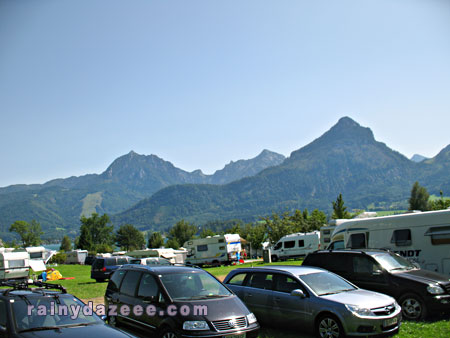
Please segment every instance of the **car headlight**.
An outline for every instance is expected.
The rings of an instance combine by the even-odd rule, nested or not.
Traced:
[[[363,308],[358,306],[352,305],[345,305],[347,309],[357,316],[375,316],[375,315],[371,310],[367,308]]]
[[[434,295],[441,294],[445,293],[443,289],[438,285],[429,285],[427,288],[427,290],[429,293]]]
[[[208,330],[209,328],[209,327],[206,321],[185,321],[183,324],[183,329],[186,330]]]
[[[249,325],[254,323],[257,322],[256,316],[252,313],[248,314],[247,317],[246,315],[247,319]]]

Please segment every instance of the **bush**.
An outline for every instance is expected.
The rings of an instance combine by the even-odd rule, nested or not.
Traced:
[[[51,257],[50,262],[51,263],[64,264],[66,262],[67,256],[65,253],[59,252]]]

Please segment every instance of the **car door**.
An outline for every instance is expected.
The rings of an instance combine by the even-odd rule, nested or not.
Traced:
[[[0,300],[0,337],[7,337],[7,314],[6,303],[2,300]]]
[[[272,319],[281,325],[291,326],[303,326],[311,323],[313,319],[309,310],[308,302],[310,301],[308,297],[303,298],[291,295],[292,290],[301,289],[307,296],[307,291],[300,282],[293,277],[285,274],[275,274],[274,279],[272,299],[272,309],[271,313]]]
[[[273,273],[261,272],[255,272],[250,275],[246,285],[243,291],[243,298],[244,302],[250,310],[254,313],[258,320],[262,322],[266,322],[270,321],[272,309],[272,297],[273,293],[272,288],[273,277]]]
[[[352,282],[361,288],[387,294],[392,294],[388,280],[386,276],[386,273],[378,263],[371,257],[367,255],[352,255],[351,261],[352,265],[352,274],[350,280]]]
[[[123,279],[120,287],[120,291],[118,299],[118,307],[117,311],[119,320],[126,323],[134,326],[138,326],[138,323],[134,314],[133,311],[134,306],[138,304],[136,296],[137,290],[141,277],[142,273],[138,271],[129,270],[126,274]]]
[[[155,277],[149,273],[143,273],[142,277],[140,280],[137,291],[136,300],[137,310],[143,314],[136,318],[143,329],[148,329],[155,330],[160,327],[161,322],[164,318],[158,315],[160,313],[165,313],[165,299],[162,294],[160,287]]]

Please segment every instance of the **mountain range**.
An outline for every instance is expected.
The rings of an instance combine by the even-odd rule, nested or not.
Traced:
[[[89,215],[93,212],[109,214],[116,226],[128,223],[133,224],[142,229],[165,229],[182,218],[200,225],[209,221],[235,219],[251,221],[274,212],[281,212],[307,208],[329,211],[338,194],[342,193],[347,206],[352,209],[381,210],[405,208],[412,184],[417,180],[432,193],[450,191],[450,144],[433,158],[416,162],[391,149],[383,143],[376,140],[371,130],[361,126],[349,117],[343,117],[327,132],[309,144],[292,152],[288,158],[266,150],[253,159],[231,162],[210,176],[198,170],[189,173],[154,155],[141,155],[131,152],[116,159],[103,173],[53,180],[41,185],[14,185],[0,189],[0,237],[12,236],[7,230],[13,221],[37,219],[43,227],[46,238],[59,238],[64,234],[75,235],[79,229],[81,214]]]
[[[247,160],[232,161],[223,168],[210,175],[205,175],[199,170],[188,172],[176,167],[171,163],[162,159],[155,155],[139,155],[133,151],[114,160],[108,168],[102,173],[52,180],[44,184],[22,185],[16,185],[0,188],[0,236],[9,238],[8,230],[10,225],[16,220],[38,220],[42,225],[47,237],[51,234],[59,234],[67,231],[73,235],[78,231],[80,215],[89,215],[93,212],[112,214],[125,210],[144,198],[151,196],[154,192],[171,185],[188,183],[197,184],[225,184],[237,179],[254,175],[267,167],[277,165],[284,161],[284,156],[264,149],[259,155],[254,158]]]

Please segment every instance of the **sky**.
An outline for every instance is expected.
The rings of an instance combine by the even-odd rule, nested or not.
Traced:
[[[187,171],[198,169],[210,174],[232,161],[254,157],[266,148],[286,156],[311,142],[332,127],[342,116],[349,116],[365,127],[371,128],[377,140],[410,158],[415,153],[432,158],[450,142],[450,1],[444,0],[282,0],[215,1],[205,0],[0,0],[0,187],[16,184],[43,183],[51,179],[103,172],[114,159],[131,151],[147,155],[154,154]]]

